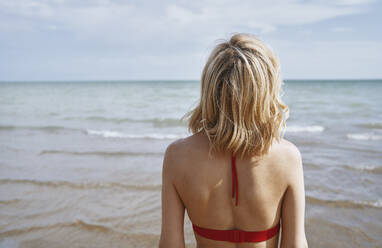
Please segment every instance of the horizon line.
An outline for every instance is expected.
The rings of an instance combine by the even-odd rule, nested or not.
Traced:
[[[55,80],[48,79],[45,79],[41,80],[0,80],[0,83],[8,83],[29,82],[33,83],[34,82],[86,82],[124,82],[122,81],[129,82],[159,82],[168,81],[172,82],[181,81],[185,82],[186,81],[200,81],[200,79],[72,79],[68,80],[54,79]],[[285,78],[287,79],[283,79],[283,81],[360,81],[362,80],[367,81],[381,81],[382,79],[382,78]]]

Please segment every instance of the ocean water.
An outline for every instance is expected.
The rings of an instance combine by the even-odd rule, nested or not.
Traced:
[[[186,124],[179,119],[198,102],[200,86],[198,81],[105,81],[97,82],[0,82],[0,247],[155,247],[159,241],[161,214],[160,194],[162,161],[165,149],[175,139],[189,135]],[[299,146],[303,158],[306,195],[306,231],[309,247],[382,247],[382,80],[333,81],[285,81],[283,100],[291,107],[285,138]],[[187,247],[195,247],[195,242],[189,221],[186,217],[185,234]]]

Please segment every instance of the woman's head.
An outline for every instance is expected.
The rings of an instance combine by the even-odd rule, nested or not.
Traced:
[[[201,97],[198,106],[186,115],[189,116],[189,129],[194,133],[204,130],[216,151],[221,152],[229,151],[235,153],[238,157],[259,156],[266,154],[274,139],[279,141],[285,132],[280,132],[281,127],[285,128],[285,122],[288,117],[289,109],[280,99],[281,87],[280,68],[278,60],[273,52],[260,40],[253,35],[243,34],[234,34],[230,40],[217,45],[212,52],[203,70],[201,81]]]

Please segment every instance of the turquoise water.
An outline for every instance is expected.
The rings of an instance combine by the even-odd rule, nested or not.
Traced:
[[[0,247],[22,247],[37,243],[39,247],[66,247],[68,243],[60,244],[62,237],[70,237],[69,245],[74,246],[82,243],[84,247],[104,247],[111,242],[117,247],[125,245],[129,247],[152,247],[158,242],[160,227],[160,198],[161,168],[164,150],[173,140],[189,135],[186,123],[179,119],[196,104],[199,98],[200,88],[198,81],[103,81],[94,82],[1,82],[0,88]],[[366,247],[382,246],[381,232],[382,228],[382,117],[382,80],[326,81],[285,81],[283,98],[290,108],[290,113],[285,138],[295,143],[301,151],[304,166],[306,195],[306,224],[309,247]],[[186,241],[192,247],[194,243],[193,235],[188,222],[186,222]],[[96,244],[88,243],[96,238]]]

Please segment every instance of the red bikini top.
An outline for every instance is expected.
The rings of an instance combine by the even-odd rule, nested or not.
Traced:
[[[209,229],[200,227],[193,224],[193,228],[194,232],[203,237],[206,238],[218,241],[225,241],[238,243],[243,242],[258,242],[265,241],[275,236],[279,231],[280,225],[280,221],[277,225],[267,230],[261,231],[244,231],[235,229],[233,230],[223,230]],[[236,169],[235,155],[232,155],[232,198],[236,196],[235,202],[235,206],[239,205],[238,204],[238,179]]]

